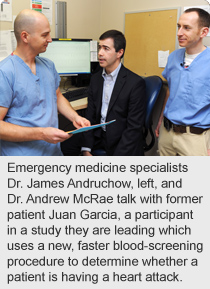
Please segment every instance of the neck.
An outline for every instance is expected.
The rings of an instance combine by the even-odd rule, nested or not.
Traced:
[[[105,68],[106,73],[108,74],[112,73],[116,68],[117,70],[118,65],[119,67],[120,62],[121,61],[117,62],[111,67],[109,67]]]
[[[193,47],[186,48],[186,53],[189,54],[196,54],[200,53],[206,49],[206,45],[205,47],[202,43],[201,45],[197,46],[193,48]]]
[[[24,62],[29,63],[33,63],[35,60],[35,56],[31,54],[31,53],[26,50],[22,49],[20,49],[17,47],[13,53],[15,55],[19,56]]]
[[[17,47],[15,51],[14,50],[13,54],[18,56],[19,57],[28,65],[31,70],[33,74],[37,74],[36,73],[35,56],[23,49],[21,49]]]

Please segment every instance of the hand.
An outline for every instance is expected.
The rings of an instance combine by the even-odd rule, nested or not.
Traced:
[[[55,144],[59,142],[62,142],[70,138],[73,135],[67,133],[62,130],[56,128],[50,127],[45,127],[47,128],[42,128],[42,140],[46,141],[47,142]]]
[[[158,122],[157,126],[155,130],[156,137],[159,137],[159,132],[160,128],[163,118],[160,118]]]
[[[92,154],[88,151],[84,151],[82,152],[83,156],[92,156]]]
[[[210,156],[210,149],[207,150],[208,156]]]
[[[73,124],[77,129],[82,127],[86,127],[91,125],[89,120],[86,120],[88,119],[82,117],[78,115],[75,117],[75,121],[74,119]]]

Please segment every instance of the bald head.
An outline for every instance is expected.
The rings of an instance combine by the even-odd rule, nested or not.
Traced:
[[[44,19],[42,18],[48,19],[41,13],[33,10],[27,9],[25,9],[21,11],[17,16],[14,23],[14,31],[17,42],[19,42],[21,38],[21,35],[22,31],[26,31],[31,34],[35,31],[36,28],[36,24],[38,24],[40,20]]]

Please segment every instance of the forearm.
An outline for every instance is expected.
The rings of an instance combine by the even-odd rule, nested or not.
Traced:
[[[0,121],[0,139],[7,141],[16,142],[32,141],[41,140],[51,143],[56,143],[61,142],[67,139],[71,136],[65,132],[59,129],[51,127],[24,127],[17,125],[16,125],[2,121]]]
[[[74,122],[76,118],[77,116],[78,118],[78,116],[77,112],[73,109],[69,101],[62,95],[60,95],[57,100],[57,102],[58,112],[60,113],[72,122]]]
[[[164,113],[165,107],[169,97],[170,92],[169,89],[167,89],[166,94],[164,100],[163,106],[160,114],[157,126],[155,130],[156,137],[159,137],[159,132],[161,124],[163,120]]]
[[[160,116],[161,121],[163,118],[163,116],[166,104],[168,100],[169,96],[170,93],[168,87],[166,93],[164,100],[163,105]]]
[[[74,110],[69,102],[61,93],[59,89],[56,91],[57,97],[57,106],[59,113],[60,113],[72,122],[75,127],[78,128],[91,125],[90,124],[90,122],[86,119],[78,115],[78,113]]]
[[[0,121],[0,139],[8,141],[18,142],[27,141],[39,140],[43,139],[43,128],[39,127],[24,127],[17,125],[5,122],[6,121]]]

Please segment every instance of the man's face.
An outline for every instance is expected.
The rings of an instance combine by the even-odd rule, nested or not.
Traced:
[[[201,39],[200,37],[202,28],[200,26],[199,28],[198,20],[199,18],[197,13],[195,12],[192,12],[188,13],[183,13],[180,18],[177,27],[178,25],[178,33],[177,33],[179,44],[182,47],[186,47],[186,49],[196,48],[200,43]]]
[[[114,42],[112,38],[106,38],[108,39],[100,40],[99,45],[98,57],[100,66],[104,68],[108,74],[115,70],[119,64],[120,62],[121,57],[123,53],[123,49],[119,50],[121,51],[116,52],[114,46]]]
[[[29,44],[31,49],[34,53],[36,55],[40,53],[45,52],[47,48],[49,42],[53,42],[52,41],[50,34],[50,26],[48,21],[45,17],[41,17],[35,24],[35,26],[33,30],[29,33]]]

